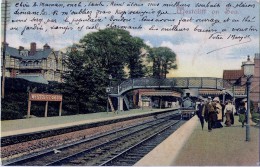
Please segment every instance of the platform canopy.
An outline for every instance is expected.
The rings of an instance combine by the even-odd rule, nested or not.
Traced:
[[[158,91],[154,92],[142,92],[142,96],[170,96],[177,97],[181,97],[181,94],[176,92],[167,92],[161,91]]]
[[[199,89],[199,95],[202,96],[214,95],[217,96],[222,95],[226,93],[233,93],[234,91],[234,95],[237,97],[241,96],[241,97],[245,95],[246,93],[246,91],[244,87],[236,87],[232,90],[233,89],[228,89],[224,91],[213,89]]]
[[[218,96],[223,94],[224,93],[220,90],[212,89],[200,89],[199,91],[199,95],[203,96],[210,95],[214,95]]]

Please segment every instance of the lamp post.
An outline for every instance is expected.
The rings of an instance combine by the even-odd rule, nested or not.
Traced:
[[[246,141],[250,141],[250,120],[249,116],[250,108],[250,93],[251,77],[253,76],[254,72],[254,61],[253,63],[250,59],[250,57],[249,55],[246,62],[242,62],[242,67],[244,71],[244,75],[245,75],[247,79],[246,84],[247,100],[247,113],[246,111],[247,117],[246,134]]]
[[[111,84],[112,76],[113,75],[109,74],[109,86],[111,89]]]

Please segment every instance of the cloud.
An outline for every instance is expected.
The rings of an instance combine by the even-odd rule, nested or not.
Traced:
[[[145,41],[145,44],[151,47],[153,47],[152,43],[148,40],[149,41]]]
[[[204,77],[213,76],[222,77],[223,69],[240,69],[241,64],[244,60],[247,54],[253,55],[259,51],[259,47],[258,47],[259,41],[259,37],[251,37],[251,41],[247,43],[240,42],[231,40],[224,40],[208,39],[207,35],[203,34],[199,35],[195,33],[186,33],[193,40],[180,43],[176,44],[174,40],[162,41],[160,45],[161,46],[169,47],[171,49],[177,54],[177,59],[178,69],[170,72],[169,76],[187,76],[185,77],[198,76]],[[222,35],[226,36],[229,34],[225,33]],[[241,45],[235,45],[239,43]],[[214,52],[207,53],[211,51]],[[174,35],[172,38],[174,39]],[[258,48],[257,50],[254,48]]]

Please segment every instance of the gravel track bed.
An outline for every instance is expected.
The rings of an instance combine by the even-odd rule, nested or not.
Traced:
[[[1,156],[2,160],[4,160],[19,157],[23,155],[27,155],[32,153],[41,151],[42,150],[49,149],[67,144],[81,140],[86,138],[93,137],[100,134],[113,130],[119,129],[138,124],[154,119],[154,118],[155,117],[151,116],[150,117],[140,118],[132,120],[125,121],[107,125],[98,127],[95,127],[79,131],[72,132],[60,135],[53,136],[36,140],[29,141],[7,146],[1,148]]]
[[[169,112],[147,116],[148,117],[142,117],[123,121],[105,125],[86,129],[68,133],[58,135],[39,139],[26,142],[19,143],[7,146],[2,147],[1,150],[1,155],[2,161],[6,162],[11,161],[18,158],[22,158],[36,153],[40,153],[47,150],[51,150],[62,146],[69,145],[75,142],[80,142],[78,141],[84,140],[107,133],[110,131],[116,130],[123,129],[127,127],[136,125],[151,121],[171,114],[177,111],[172,111],[170,112]],[[92,145],[94,144],[96,143],[92,143]]]

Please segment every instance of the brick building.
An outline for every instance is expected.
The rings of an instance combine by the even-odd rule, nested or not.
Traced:
[[[6,47],[6,54],[5,59],[6,63],[5,72],[5,76],[15,78],[14,77],[28,79],[26,80],[37,82],[48,83],[48,81],[54,81],[61,82],[62,80],[61,76],[63,71],[66,69],[63,63],[63,60],[65,56],[62,52],[56,51],[50,48],[49,44],[45,44],[42,49],[38,49],[36,43],[32,42],[29,49],[26,49],[20,45],[19,49],[11,47],[7,44]]]
[[[260,54],[258,53],[257,52],[254,56],[253,60],[255,65],[254,68],[254,74],[251,80],[250,98],[253,102],[255,107],[258,105],[260,105]],[[234,70],[224,70],[223,73],[223,79],[229,81],[233,86],[233,91],[237,92],[238,91],[242,92],[242,89],[244,89],[244,94],[246,94],[245,90],[246,86],[246,78],[244,75],[243,67],[240,68],[242,69]],[[242,99],[238,99],[236,100],[240,100]]]
[[[251,92],[250,96],[252,101],[253,101],[255,106],[260,105],[260,55],[258,52],[256,55],[255,53],[254,62],[255,66],[254,67],[254,75],[251,81],[252,81],[251,88]]]

